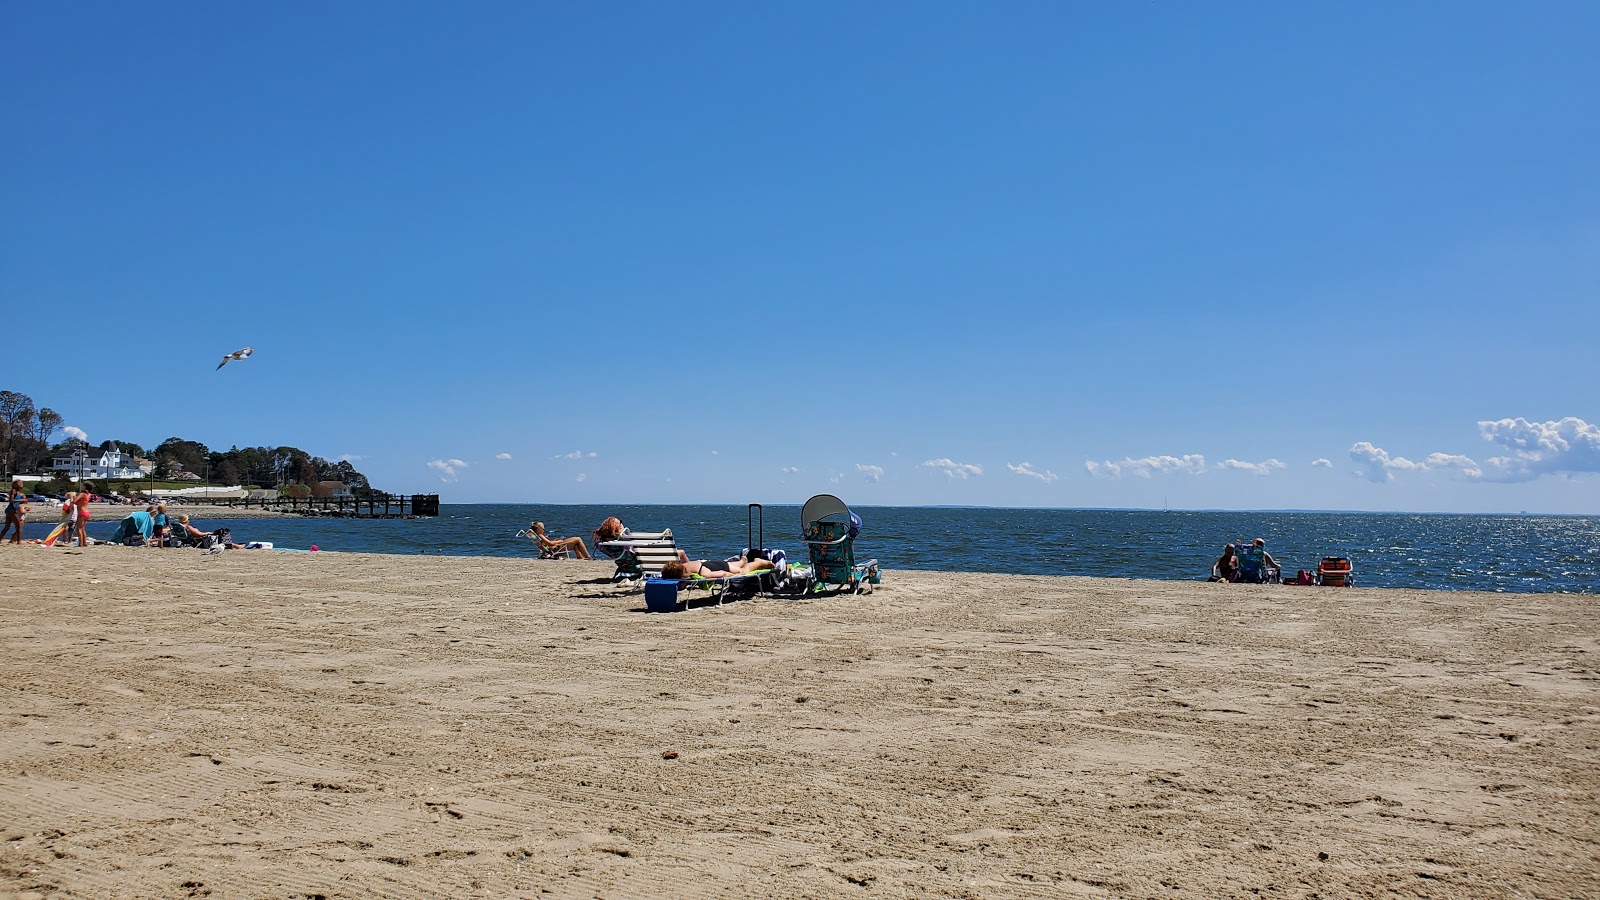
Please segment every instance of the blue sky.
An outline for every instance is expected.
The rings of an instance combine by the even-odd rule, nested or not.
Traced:
[[[826,490],[855,503],[1600,512],[1600,53],[1600,7],[1592,3],[1222,4],[349,4],[6,4],[0,18],[0,301],[33,350],[8,356],[0,387],[26,392],[91,437],[297,446],[328,458],[347,456],[380,487],[441,491],[446,501],[793,503]],[[213,372],[220,355],[248,343],[255,357]],[[66,341],[87,361],[64,372],[56,347]]]

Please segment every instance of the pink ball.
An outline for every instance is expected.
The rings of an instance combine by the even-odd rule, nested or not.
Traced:
[[[318,547],[317,545],[313,545],[309,548],[311,552],[317,552],[319,548]]]

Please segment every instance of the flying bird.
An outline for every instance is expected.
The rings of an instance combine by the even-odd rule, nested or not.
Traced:
[[[246,347],[224,356],[219,364],[217,368],[219,370],[230,361],[237,360],[242,360],[250,357],[253,351],[253,347]]]

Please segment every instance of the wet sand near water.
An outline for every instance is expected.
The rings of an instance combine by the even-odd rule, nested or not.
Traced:
[[[889,571],[875,595],[797,601],[761,600],[664,615],[644,615],[642,594],[606,585],[607,562],[230,551],[224,554],[97,547],[53,553],[0,545],[0,894],[77,896],[1272,897],[1571,897],[1600,895],[1600,607],[1593,596],[1506,595]]]

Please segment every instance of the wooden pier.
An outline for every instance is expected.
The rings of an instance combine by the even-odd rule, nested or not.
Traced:
[[[210,504],[238,508],[257,508],[279,512],[299,513],[304,515],[357,518],[399,518],[434,517],[439,515],[439,496],[435,494],[416,495],[373,495],[363,499],[352,496],[321,498],[293,498],[289,497],[221,499],[203,501]]]

